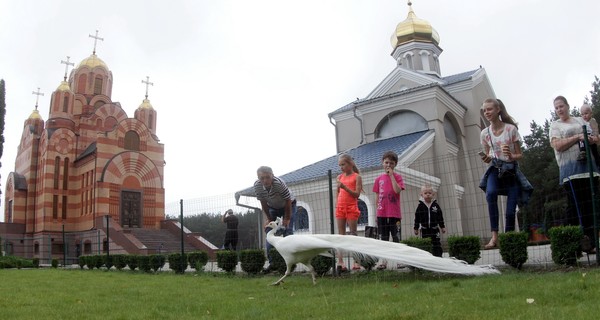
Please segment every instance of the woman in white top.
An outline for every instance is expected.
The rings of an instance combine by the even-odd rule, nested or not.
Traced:
[[[570,107],[565,97],[561,96],[557,96],[554,100],[554,110],[559,119],[552,122],[550,126],[549,135],[551,145],[554,150],[555,156],[559,169],[559,182],[566,191],[568,198],[568,204],[566,212],[568,225],[581,225],[584,233],[592,241],[591,248],[588,252],[595,253],[595,245],[593,227],[593,214],[592,193],[589,177],[589,169],[586,161],[577,161],[579,153],[579,142],[584,140],[583,129],[585,123],[580,117],[572,117],[570,114]],[[597,195],[598,189],[598,170],[596,166],[591,166],[594,175],[593,186]]]
[[[490,165],[485,174],[482,188],[486,193],[492,236],[489,243],[485,245],[485,249],[497,248],[498,242],[499,218],[498,195],[507,195],[507,200],[505,218],[505,232],[515,230],[516,209],[521,191],[521,185],[517,177],[517,162],[522,156],[520,145],[521,138],[515,121],[507,112],[505,107],[499,99],[488,98],[483,102],[482,109],[483,115],[491,124],[482,130],[480,138],[484,152],[481,156],[482,160]]]

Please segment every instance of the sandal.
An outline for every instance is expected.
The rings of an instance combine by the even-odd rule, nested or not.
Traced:
[[[352,271],[353,270],[357,271],[355,270],[361,270],[361,266],[356,264],[352,267]]]
[[[485,251],[486,250],[493,249],[497,247],[497,242],[495,240],[491,239],[489,243],[484,246]]]
[[[383,264],[381,264],[377,266],[378,271],[379,270],[383,270],[387,269],[387,265]]]
[[[338,273],[343,273],[348,272],[348,269],[344,266],[339,265],[338,267],[337,265],[337,269]]]

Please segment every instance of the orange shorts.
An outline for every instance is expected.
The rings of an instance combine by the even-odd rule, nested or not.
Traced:
[[[351,220],[358,220],[358,219],[360,215],[360,211],[357,205],[357,203],[352,203],[354,204],[337,204],[336,209],[335,217],[337,218]]]

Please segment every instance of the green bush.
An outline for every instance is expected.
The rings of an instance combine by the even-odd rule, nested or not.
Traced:
[[[150,263],[151,269],[155,272],[156,272],[162,268],[165,264],[166,260],[166,258],[164,255],[160,254],[154,254],[149,256],[150,258]]]
[[[78,264],[82,270],[84,268],[86,264],[86,260],[87,256],[79,256],[78,259]]]
[[[152,270],[150,262],[150,257],[147,255],[140,255],[139,254],[138,259],[139,270],[145,272],[149,272]]]
[[[208,260],[208,256],[207,252],[203,251],[196,251],[188,254],[188,260],[189,266],[197,271],[202,271],[205,265],[207,264]]]
[[[322,276],[329,272],[335,262],[335,260],[333,256],[329,257],[321,255],[317,255],[317,256],[313,258],[310,262],[315,271],[317,275]]]
[[[40,261],[39,258],[34,258],[33,257],[32,262],[34,268],[39,268]]]
[[[403,243],[409,246],[413,247],[432,253],[433,247],[431,240],[431,238],[427,238],[415,237],[414,236],[400,242]]]
[[[235,251],[223,250],[224,251],[219,251],[216,253],[217,261],[217,266],[227,272],[230,273],[234,272],[237,264],[237,258],[238,260],[237,254]]]
[[[249,274],[257,274],[261,272],[265,263],[266,259],[263,249],[248,249],[240,251],[239,259],[241,264],[241,269],[245,272]]]
[[[111,255],[102,255],[102,261],[104,266],[109,270],[112,268],[113,264],[113,256]]]
[[[527,245],[529,236],[527,232],[517,232],[514,231],[505,233],[499,235],[499,243],[500,249],[499,251],[503,261],[507,264],[517,269],[521,269],[522,265],[526,262],[528,258]]]
[[[117,270],[121,270],[125,268],[127,265],[127,256],[123,254],[117,254],[112,256],[114,265]]]
[[[94,266],[96,269],[100,269],[103,266],[104,262],[104,256],[102,255],[94,255],[95,259],[93,260],[95,264]]]
[[[58,259],[53,258],[51,261],[51,264],[52,268],[58,268],[59,263]]]
[[[21,268],[33,268],[34,266],[33,261],[29,259],[25,259],[20,257],[12,256],[0,256],[0,269]]]
[[[131,271],[135,271],[139,266],[138,259],[139,255],[135,255],[131,254],[133,255],[128,255],[126,259],[127,263],[128,266]]]
[[[549,235],[551,242],[552,259],[556,264],[572,266],[577,264],[578,258],[582,257],[581,242],[583,237],[583,233],[579,226],[557,226],[559,227],[554,227],[549,230]]]
[[[93,255],[89,255],[91,256],[86,256],[84,260],[86,264],[86,265],[90,270],[94,269],[96,265],[96,261],[95,261],[97,256]]]
[[[182,253],[173,253],[168,255],[169,268],[177,273],[183,274],[187,268],[188,267],[187,256],[185,253],[182,257]]]
[[[474,264],[481,257],[480,244],[480,238],[476,236],[448,236],[449,255],[457,259],[462,260],[470,264]]]

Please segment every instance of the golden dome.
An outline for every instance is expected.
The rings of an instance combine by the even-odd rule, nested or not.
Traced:
[[[71,91],[70,87],[67,81],[62,81],[61,83],[56,90],[56,91],[60,91],[62,92],[67,91]]]
[[[38,110],[36,108],[29,117],[29,119],[42,119],[41,115],[40,115]]]
[[[139,109],[148,109],[152,110],[153,108],[148,99],[144,99],[142,103],[138,108]]]
[[[394,49],[403,44],[412,41],[431,42],[438,46],[439,42],[439,36],[436,30],[425,20],[418,18],[412,9],[411,2],[409,2],[409,12],[406,19],[398,24],[394,32],[391,37],[391,44]]]
[[[83,66],[87,66],[91,69],[99,66],[103,67],[107,70],[109,69],[108,68],[106,64],[99,58],[94,54],[92,54],[87,58],[80,62],[77,68],[79,68]]]

